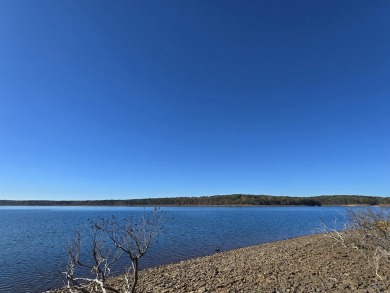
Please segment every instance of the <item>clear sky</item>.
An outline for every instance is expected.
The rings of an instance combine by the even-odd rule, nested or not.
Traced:
[[[0,0],[0,199],[113,199],[241,193],[301,196],[327,194],[356,194],[389,196],[390,189],[390,1],[205,1],[159,1]]]

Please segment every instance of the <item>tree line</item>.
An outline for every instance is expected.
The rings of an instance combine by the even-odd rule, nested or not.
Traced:
[[[69,200],[4,200],[0,200],[0,206],[204,206],[208,205],[215,206],[244,205],[285,206],[296,206],[294,205],[307,206],[338,205],[390,205],[390,197],[367,196],[355,195],[325,195],[309,197],[272,196],[268,195],[235,194],[229,195],[222,195],[191,197],[176,197],[154,198],[138,199],[116,200],[85,200],[81,201]]]

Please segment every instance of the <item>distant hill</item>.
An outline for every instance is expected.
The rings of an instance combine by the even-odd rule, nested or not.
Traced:
[[[307,206],[338,205],[390,205],[390,197],[367,196],[353,195],[326,195],[310,197],[297,197],[279,196],[261,195],[239,194],[232,194],[230,195],[221,195],[194,197],[176,197],[156,198],[117,200],[88,200],[82,201],[28,200],[0,200],[0,206],[208,206],[251,205],[262,205],[267,206],[271,205],[282,206],[292,206],[296,205]]]

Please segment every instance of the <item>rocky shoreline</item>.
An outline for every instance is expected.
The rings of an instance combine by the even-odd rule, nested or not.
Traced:
[[[381,264],[379,273],[384,279],[380,280],[375,274],[375,270],[371,262],[359,251],[343,247],[324,235],[321,234],[301,237],[223,252],[208,256],[188,260],[140,271],[139,283],[137,287],[137,292],[196,292],[200,293],[209,292],[225,293],[240,292],[384,292],[390,293],[390,266],[389,262]],[[110,279],[110,285],[120,291],[123,283],[123,275]],[[63,289],[58,289],[51,292],[61,293],[67,291]]]

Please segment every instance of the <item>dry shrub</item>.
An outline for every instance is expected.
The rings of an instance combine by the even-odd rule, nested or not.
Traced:
[[[332,238],[345,247],[355,249],[364,255],[373,266],[374,266],[376,275],[383,281],[383,277],[379,274],[380,266],[383,262],[390,262],[390,209],[383,207],[356,207],[354,208],[348,208],[344,216],[345,222],[342,231],[338,230],[336,226],[332,229],[322,223],[325,235]]]

